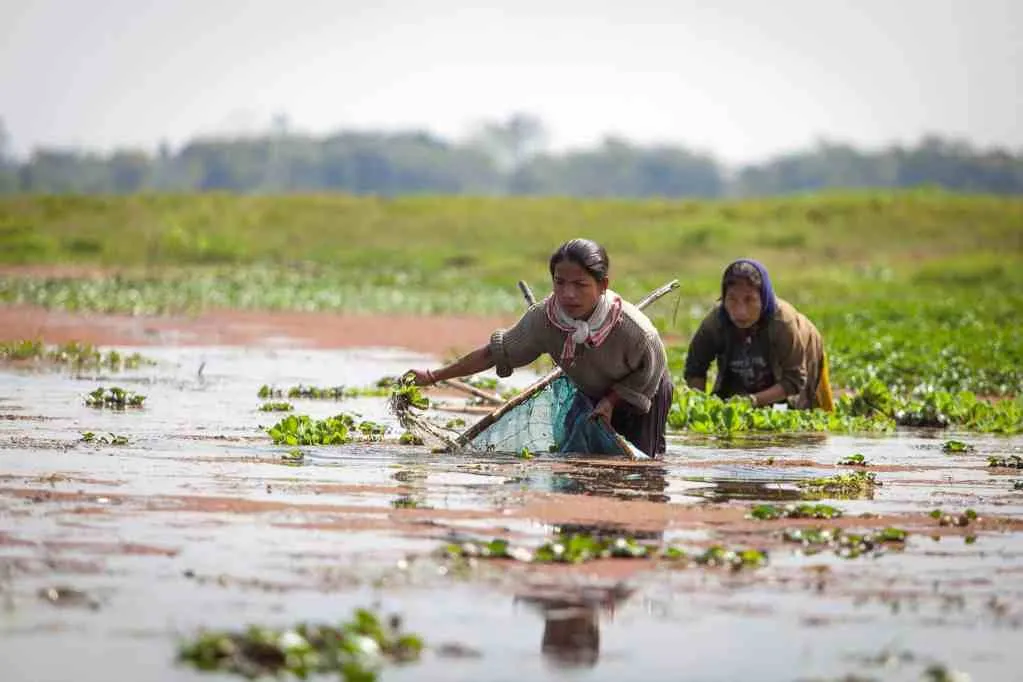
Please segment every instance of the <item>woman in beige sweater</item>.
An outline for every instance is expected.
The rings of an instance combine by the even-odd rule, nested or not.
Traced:
[[[604,248],[589,239],[572,239],[552,253],[549,264],[554,291],[545,299],[532,306],[512,328],[496,330],[489,342],[450,364],[438,369],[409,370],[418,385],[430,385],[439,381],[470,375],[495,367],[499,376],[509,376],[514,368],[528,365],[544,353],[548,353],[578,388],[594,405],[593,416],[603,419],[640,450],[653,457],[665,452],[665,427],[673,395],[664,346],[655,327],[640,310],[609,289],[609,259]]]

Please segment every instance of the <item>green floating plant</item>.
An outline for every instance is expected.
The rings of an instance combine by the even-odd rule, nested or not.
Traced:
[[[849,473],[820,478],[811,479],[799,482],[798,486],[811,495],[825,495],[843,497],[853,497],[871,493],[875,486],[882,486],[873,472],[854,471]]]
[[[447,544],[441,551],[442,556],[451,559],[509,559],[529,563],[558,563],[577,564],[600,559],[624,559],[661,561],[674,564],[693,564],[711,567],[726,567],[736,570],[761,566],[767,563],[767,554],[761,550],[749,549],[732,549],[717,545],[700,552],[691,554],[677,547],[667,546],[659,548],[654,545],[640,543],[633,538],[623,536],[607,538],[588,534],[571,533],[562,535],[533,549],[514,547],[506,540],[496,539],[486,542],[468,542]]]
[[[951,454],[957,454],[970,452],[974,451],[975,447],[962,441],[956,440],[946,440],[942,446],[942,451]]]
[[[271,402],[264,402],[258,409],[265,412],[282,411],[291,411],[294,409],[292,403],[281,401],[275,401]]]
[[[842,511],[829,505],[823,504],[791,504],[781,507],[768,504],[752,506],[748,517],[760,520],[773,520],[783,518],[806,518],[829,519],[841,517]]]
[[[841,410],[830,412],[819,410],[778,410],[752,407],[749,401],[739,399],[723,400],[716,396],[680,387],[677,392],[678,396],[669,413],[669,424],[673,429],[684,430],[705,434],[728,435],[749,432],[865,432],[889,431],[893,426],[891,419],[884,415],[860,415]]]
[[[881,530],[861,534],[847,532],[837,528],[816,528],[785,529],[781,536],[787,542],[801,544],[807,554],[812,554],[827,549],[833,550],[838,556],[845,558],[855,558],[869,554],[880,554],[888,547],[894,546],[900,548],[905,544],[908,534],[905,530],[893,527],[887,527]]]
[[[946,514],[940,509],[932,510],[929,514],[931,517],[939,521],[939,525],[944,526],[957,526],[964,527],[979,519],[977,512],[973,508],[969,508],[960,514]]]
[[[375,681],[385,663],[404,663],[418,660],[424,648],[423,638],[415,634],[404,632],[399,618],[393,616],[386,620],[367,610],[361,609],[356,611],[351,621],[337,625],[300,624],[284,631],[254,625],[240,631],[206,631],[179,646],[178,660],[200,670],[236,674],[252,679],[259,677],[277,677],[288,672],[301,680],[318,673],[340,675],[343,680],[365,682]]]
[[[154,361],[137,353],[123,354],[116,350],[102,351],[91,344],[74,342],[48,347],[40,341],[19,340],[11,342],[0,342],[0,360],[17,361],[31,360],[56,366],[68,367],[77,370],[96,370],[119,371],[126,369],[135,369],[144,365],[154,365]]]
[[[988,467],[1014,468],[1023,468],[1023,458],[1019,455],[1010,455],[1006,457],[1000,457],[992,456],[988,458]]]
[[[862,466],[864,467],[869,466],[869,463],[862,454],[856,453],[842,458],[837,461],[837,465],[848,466]]]
[[[405,431],[400,436],[398,440],[399,443],[405,445],[424,445],[424,439],[416,434],[409,431]]]
[[[87,395],[85,399],[85,405],[96,408],[111,408],[115,409],[136,408],[142,407],[146,397],[123,389],[119,387],[113,387],[109,388],[99,387]]]
[[[81,439],[83,442],[108,445],[115,445],[120,446],[129,444],[129,440],[127,436],[110,433],[106,435],[97,435],[92,432],[82,432]]]
[[[325,419],[313,419],[306,415],[288,415],[266,430],[274,443],[291,446],[310,445],[339,445],[359,440],[379,441],[387,430],[385,426],[369,421],[359,423],[351,414],[342,413]]]

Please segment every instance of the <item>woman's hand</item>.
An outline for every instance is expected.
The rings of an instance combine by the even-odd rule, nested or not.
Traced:
[[[410,369],[402,375],[403,378],[407,377],[412,379],[413,383],[418,386],[430,386],[437,382],[431,370]]]
[[[591,419],[602,419],[606,424],[610,426],[615,403],[616,402],[606,397],[599,401],[591,414]]]

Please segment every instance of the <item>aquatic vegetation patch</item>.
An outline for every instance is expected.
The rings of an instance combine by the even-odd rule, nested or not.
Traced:
[[[293,447],[281,454],[281,463],[294,466],[304,464],[305,457],[305,453],[297,447]]]
[[[962,441],[956,440],[946,440],[942,446],[942,451],[951,454],[957,454],[971,452],[975,450],[974,446],[968,444]]]
[[[872,492],[875,486],[882,486],[881,482],[877,480],[875,472],[855,471],[847,473],[801,481],[797,485],[809,494],[849,497],[858,496]]]
[[[902,549],[909,534],[905,530],[893,527],[887,527],[883,529],[860,534],[848,532],[838,528],[815,528],[786,529],[781,535],[784,541],[801,545],[804,553],[813,554],[826,550],[833,550],[836,555],[845,558],[855,558],[867,555],[877,555],[892,547]]]
[[[89,393],[85,398],[85,405],[96,408],[110,408],[114,409],[141,408],[147,397],[115,386],[110,388],[100,387]]]
[[[748,518],[763,520],[769,520],[795,518],[805,518],[828,519],[841,517],[843,512],[835,507],[824,504],[807,504],[790,504],[783,507],[767,504],[752,506]]]
[[[919,386],[906,396],[896,396],[880,380],[872,379],[852,394],[840,397],[836,405],[836,411],[858,416],[876,418],[890,418],[899,426],[941,428],[953,427],[977,432],[1009,434],[1023,433],[1023,396],[996,400],[982,400],[970,391],[961,391],[954,393],[924,385]]]
[[[964,527],[980,519],[976,511],[972,508],[968,508],[963,512],[959,514],[948,514],[939,509],[932,510],[929,515],[938,521],[940,526],[955,526]]]
[[[293,446],[308,445],[340,445],[359,440],[380,440],[386,432],[386,426],[371,421],[359,422],[353,415],[342,413],[323,419],[313,419],[307,415],[288,415],[266,430],[274,444]]]
[[[282,389],[267,385],[261,386],[257,393],[257,397],[264,399],[279,398],[325,400],[341,400],[360,397],[388,397],[395,380],[391,377],[385,377],[381,382],[387,381],[386,384],[367,387],[351,387],[347,386],[323,387],[300,385]]]
[[[870,463],[865,459],[864,454],[856,453],[851,455],[841,458],[836,462],[837,465],[846,466],[860,466],[864,467],[869,466]]]
[[[424,439],[418,435],[409,431],[405,431],[399,436],[398,443],[405,445],[424,445]]]
[[[507,540],[496,539],[485,542],[468,542],[447,544],[440,552],[442,557],[455,560],[508,559],[528,563],[557,563],[578,564],[600,559],[628,559],[657,561],[685,565],[693,564],[709,567],[726,567],[735,570],[764,566],[767,562],[767,552],[754,549],[732,549],[716,545],[700,552],[689,553],[682,549],[674,546],[659,547],[651,544],[645,544],[626,536],[608,537],[577,533],[562,534],[562,535],[533,549],[513,546]]]
[[[894,422],[882,415],[857,415],[844,411],[827,412],[820,410],[779,410],[768,407],[755,409],[748,400],[737,399],[723,400],[716,396],[682,387],[676,387],[677,398],[669,413],[668,423],[671,428],[705,434],[727,435],[749,432],[883,432],[893,429]]]
[[[992,456],[988,457],[988,467],[1012,468],[1023,469],[1023,458],[1019,455],[1008,455],[1010,456],[1002,457]]]
[[[302,623],[284,631],[253,625],[241,631],[206,631],[179,646],[178,660],[200,670],[235,674],[250,678],[277,676],[289,673],[300,679],[317,674],[334,674],[349,682],[373,682],[387,663],[405,663],[418,660],[424,648],[424,643],[420,635],[404,632],[400,618],[393,616],[386,620],[367,610],[361,609],[356,611],[352,620],[338,625],[310,624]]]
[[[86,431],[81,434],[81,441],[88,443],[111,445],[126,445],[130,442],[127,436],[110,433],[106,435],[98,435],[93,432]]]
[[[266,402],[260,405],[259,410],[264,412],[285,411],[283,412],[291,411],[295,408],[291,403],[284,401],[272,401],[270,402]]]
[[[81,370],[96,370],[119,371],[127,369],[135,369],[145,365],[154,365],[154,361],[138,353],[124,354],[115,350],[102,351],[91,344],[76,342],[48,346],[37,340],[20,340],[8,342],[0,342],[0,361],[22,362],[31,361],[42,364]]]

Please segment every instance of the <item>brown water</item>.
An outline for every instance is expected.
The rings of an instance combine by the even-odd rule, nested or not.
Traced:
[[[636,463],[542,457],[527,462],[501,453],[475,457],[431,454],[427,448],[389,445],[308,448],[304,466],[281,466],[281,453],[259,429],[279,416],[256,411],[260,384],[364,385],[420,362],[422,357],[370,350],[345,352],[226,348],[144,349],[159,365],[113,377],[0,371],[0,655],[3,680],[169,680],[218,678],[175,665],[176,642],[202,628],[347,619],[355,607],[376,605],[397,613],[432,646],[420,663],[386,670],[382,679],[803,680],[920,680],[934,664],[979,680],[1023,680],[1023,492],[1011,488],[1022,473],[987,468],[986,455],[1023,453],[1023,440],[960,435],[978,449],[969,455],[944,455],[939,446],[950,435],[907,431],[890,437],[816,437],[732,442],[676,437],[662,462]],[[502,536],[533,546],[550,537],[557,524],[619,529],[656,542],[672,542],[696,549],[715,543],[768,548],[769,566],[739,573],[694,567],[678,571],[644,562],[610,560],[573,567],[486,565],[468,573],[453,572],[429,555],[448,540]],[[799,500],[798,480],[847,470],[834,461],[855,452],[863,452],[884,484],[868,499],[831,501],[847,513],[838,524],[852,529],[897,525],[912,532],[904,550],[849,560],[827,553],[807,556],[780,542],[780,530],[808,522],[756,522],[743,518],[752,502]],[[116,385],[148,395],[145,410],[117,412],[84,407],[81,396],[99,385]],[[340,402],[295,401],[297,412],[322,417],[344,409],[397,428],[380,398]],[[977,510],[984,519],[966,528],[942,527],[926,513],[938,506],[948,511]],[[82,431],[127,435],[128,447],[93,445],[78,442]],[[54,604],[39,593],[57,586],[81,591]],[[445,657],[439,645],[456,642],[479,656]]]

